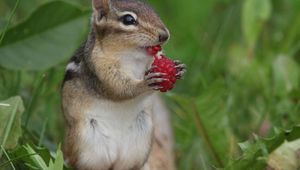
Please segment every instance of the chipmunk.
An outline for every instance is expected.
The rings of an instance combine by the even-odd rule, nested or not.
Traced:
[[[64,154],[66,161],[71,167],[81,170],[134,170],[159,169],[170,170],[175,168],[172,156],[172,135],[168,118],[168,112],[159,96],[154,92],[161,88],[158,83],[163,82],[163,73],[144,74],[151,70],[152,57],[145,51],[147,47],[164,44],[168,40],[170,35],[168,30],[159,17],[150,6],[143,2],[135,0],[92,0],[93,10],[90,33],[86,42],[80,47],[67,66],[62,91],[62,104],[66,125],[66,132],[64,146]],[[185,69],[183,64],[176,62],[178,69],[178,76],[182,77]]]

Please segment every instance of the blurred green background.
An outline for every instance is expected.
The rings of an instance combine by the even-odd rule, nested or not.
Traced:
[[[187,64],[188,72],[184,80],[179,82],[175,90],[164,95],[172,114],[173,125],[176,139],[175,151],[178,169],[185,170],[201,170],[221,168],[230,169],[263,169],[267,167],[275,169],[299,170],[300,134],[299,125],[300,119],[300,0],[167,0],[149,0],[168,27],[171,33],[171,39],[165,48],[166,54],[173,59],[179,59]],[[56,158],[52,157],[63,138],[63,119],[60,103],[60,90],[66,63],[87,36],[91,5],[89,0],[66,0],[62,2],[47,0],[0,0],[0,102],[0,139],[1,143],[0,162],[0,169],[31,169],[49,166],[50,159],[59,167],[59,149]],[[6,103],[15,106],[15,110],[7,108]]]

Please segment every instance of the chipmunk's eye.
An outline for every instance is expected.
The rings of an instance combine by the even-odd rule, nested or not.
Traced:
[[[123,16],[121,20],[123,24],[127,26],[132,25],[136,25],[137,23],[136,19],[131,15],[129,14],[127,14]]]

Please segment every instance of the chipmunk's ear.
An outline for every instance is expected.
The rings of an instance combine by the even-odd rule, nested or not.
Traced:
[[[99,23],[101,21],[103,17],[107,16],[110,11],[111,5],[111,0],[92,0],[93,2],[93,7],[94,11],[96,14],[96,18]]]

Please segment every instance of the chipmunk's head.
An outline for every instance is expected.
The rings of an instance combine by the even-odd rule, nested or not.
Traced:
[[[159,17],[152,8],[143,2],[136,0],[93,0],[93,23],[94,31],[96,32],[97,38],[105,48],[113,48],[117,49],[124,48],[144,48],[161,44],[165,43],[169,38],[170,35],[168,30]]]

